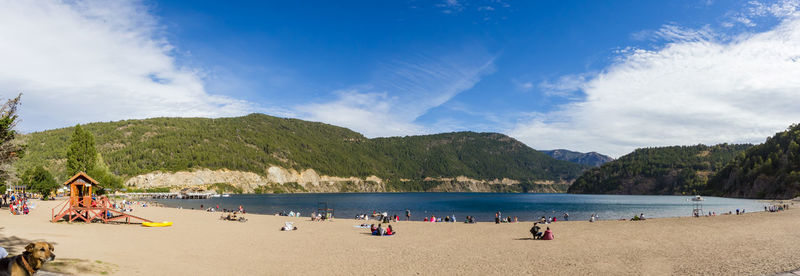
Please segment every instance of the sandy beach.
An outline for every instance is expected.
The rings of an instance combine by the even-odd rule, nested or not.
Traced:
[[[174,227],[150,228],[134,225],[49,223],[50,209],[62,201],[35,202],[39,206],[28,216],[11,216],[5,207],[0,213],[0,245],[17,254],[31,240],[53,241],[58,262],[47,268],[81,274],[146,275],[351,275],[412,275],[513,275],[526,274],[549,275],[763,275],[800,268],[800,210],[793,208],[783,212],[692,218],[667,218],[638,221],[560,222],[548,225],[554,231],[555,241],[531,240],[528,231],[532,223],[497,224],[484,222],[475,224],[408,222],[391,223],[398,234],[391,237],[370,236],[367,229],[354,228],[363,221],[348,219],[314,223],[308,219],[247,214],[248,222],[242,223],[219,220],[220,213],[157,207],[137,207],[132,214],[156,221],[174,221]],[[294,221],[299,231],[285,232],[278,231],[285,221]]]

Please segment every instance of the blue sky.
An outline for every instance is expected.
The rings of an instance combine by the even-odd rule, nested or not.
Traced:
[[[465,130],[503,132],[537,149],[565,148],[620,156],[638,147],[745,142],[758,142],[800,119],[797,76],[800,44],[798,1],[453,1],[267,1],[249,2],[191,1],[53,1],[26,3],[1,1],[0,35],[11,38],[1,46],[0,91],[4,99],[23,91],[22,131],[30,132],[90,122],[161,116],[200,117],[238,116],[253,112],[325,122],[349,128],[371,137],[413,135]],[[57,113],[64,105],[92,104],[69,114]]]

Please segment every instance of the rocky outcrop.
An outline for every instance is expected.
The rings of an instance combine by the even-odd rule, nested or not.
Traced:
[[[209,185],[216,183],[228,183],[242,189],[246,192],[252,192],[256,187],[266,185],[267,181],[260,175],[250,172],[219,170],[214,171],[206,169],[189,172],[174,172],[176,173],[154,172],[129,178],[124,185],[140,188],[151,188],[168,187],[178,189]]]
[[[313,169],[298,171],[294,169],[288,169],[277,166],[271,166],[265,170],[265,176],[250,172],[223,170],[214,170],[204,169],[187,172],[154,172],[133,177],[127,180],[125,184],[130,187],[147,188],[169,187],[175,190],[190,188],[206,187],[216,183],[226,183],[240,189],[245,193],[262,193],[303,192],[321,193],[354,192],[385,192],[389,191],[384,180],[376,176],[370,176],[365,178],[353,177],[343,177],[320,175]],[[474,179],[463,176],[452,178],[424,178],[424,182],[434,182],[427,191],[434,192],[564,192],[569,184],[551,181],[538,181],[524,184],[517,180],[505,178],[501,179],[485,180]]]
[[[140,188],[147,188],[168,187],[178,189],[190,187],[206,186],[217,183],[227,183],[241,189],[246,193],[252,193],[266,187],[266,192],[271,192],[277,190],[295,192],[382,192],[386,191],[383,180],[376,176],[370,176],[365,178],[351,177],[320,176],[315,170],[309,169],[299,172],[293,169],[287,169],[276,166],[271,166],[266,171],[266,177],[250,172],[223,170],[211,170],[205,169],[188,172],[176,172],[172,173],[154,172],[133,177],[126,181],[125,185]]]

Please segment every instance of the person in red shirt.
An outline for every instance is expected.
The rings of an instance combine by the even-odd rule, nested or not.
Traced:
[[[546,230],[544,233],[543,237],[540,239],[545,240],[553,240],[554,238],[554,236],[552,232],[548,226]]]

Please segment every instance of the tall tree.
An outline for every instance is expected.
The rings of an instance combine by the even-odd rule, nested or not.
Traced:
[[[28,170],[23,174],[22,179],[22,185],[27,186],[29,190],[40,194],[45,198],[49,197],[50,193],[59,188],[59,185],[51,173],[41,166],[36,167]]]
[[[93,170],[96,164],[97,152],[95,147],[94,136],[89,132],[83,129],[79,124],[75,126],[67,153],[67,178],[81,171],[86,172]]]
[[[21,93],[16,98],[10,99],[0,108],[0,190],[5,190],[5,183],[14,177],[12,164],[23,155],[25,147],[21,142],[15,140],[17,133],[14,129],[18,121],[17,109],[20,103]]]
[[[97,153],[96,164],[93,169],[87,172],[89,175],[99,182],[101,187],[105,190],[114,191],[124,188],[122,183],[122,179],[111,172],[100,153]]]

